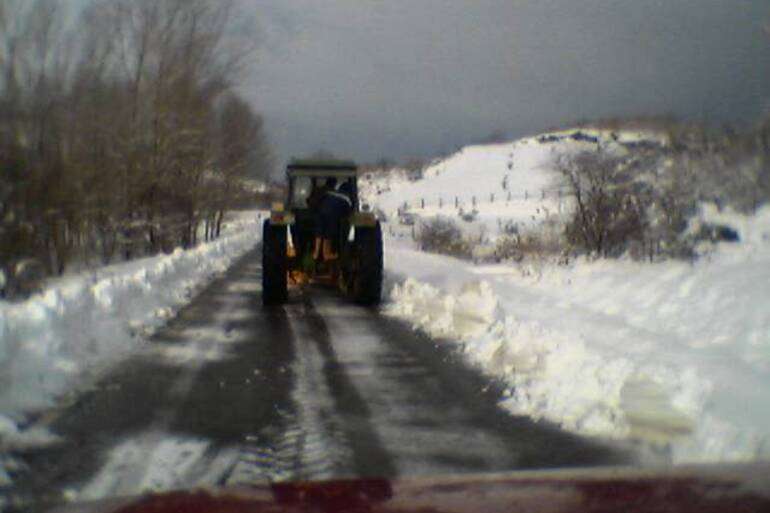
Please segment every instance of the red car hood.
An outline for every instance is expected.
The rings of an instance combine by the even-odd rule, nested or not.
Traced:
[[[68,506],[55,512],[146,513],[317,512],[375,512],[424,513],[529,512],[533,513],[580,512],[696,512],[701,513],[770,512],[770,463],[758,463],[746,465],[682,467],[659,470],[625,468],[572,470],[389,480],[365,479],[302,483],[265,484],[243,489],[214,489],[174,492],[138,498]]]

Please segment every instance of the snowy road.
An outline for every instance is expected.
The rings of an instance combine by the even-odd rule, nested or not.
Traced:
[[[63,439],[59,445],[20,455],[25,465],[12,492],[16,501],[34,496],[40,505],[69,500],[86,500],[203,485],[235,485],[258,481],[363,476],[435,475],[531,468],[600,465],[627,462],[628,455],[542,424],[510,416],[497,408],[498,395],[494,385],[466,366],[444,345],[437,347],[401,323],[370,310],[346,304],[329,291],[316,289],[293,295],[289,304],[277,309],[263,309],[260,300],[260,271],[258,252],[251,252],[197,297],[136,356],[106,374],[97,384],[40,421]]]

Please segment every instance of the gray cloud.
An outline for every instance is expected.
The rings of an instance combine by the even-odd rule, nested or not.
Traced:
[[[262,45],[244,92],[265,115],[280,160],[290,155],[302,155],[321,148],[358,159],[435,155],[500,130],[517,137],[574,121],[610,116],[671,114],[718,123],[746,123],[757,118],[770,101],[770,40],[761,28],[770,16],[767,0],[389,0],[242,0],[245,9],[253,14]]]

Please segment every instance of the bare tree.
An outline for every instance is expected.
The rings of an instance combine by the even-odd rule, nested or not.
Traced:
[[[223,213],[230,205],[228,187],[238,190],[238,180],[261,169],[266,151],[261,118],[243,102],[236,105],[232,91],[252,46],[232,44],[231,22],[235,3],[231,0],[92,0],[71,32],[67,30],[65,4],[54,0],[0,0],[0,163],[4,171],[0,179],[0,261],[4,266],[23,256],[37,256],[53,271],[61,272],[72,258],[88,259],[94,253],[106,264],[119,252],[126,258],[197,243],[198,224],[212,210],[218,213],[220,227]]]
[[[208,0],[120,0],[98,3],[92,12],[102,23],[113,27],[107,32],[118,35],[114,47],[120,66],[115,70],[126,85],[130,108],[129,142],[120,169],[120,180],[124,205],[121,223],[126,226],[127,240],[136,235],[136,227],[143,225],[153,251],[164,244],[171,223],[185,246],[194,244],[204,198],[205,175],[212,172],[214,153],[212,142],[215,122],[214,106],[236,78],[247,52],[228,45],[227,29],[232,12],[232,1],[214,2]]]
[[[264,136],[263,119],[252,109],[249,104],[236,95],[231,94],[224,99],[219,116],[219,157],[215,165],[221,182],[220,197],[216,199],[214,230],[216,237],[220,234],[224,214],[234,195],[243,185],[242,181],[247,178],[263,180],[267,178],[270,156]]]
[[[10,190],[6,204],[12,209],[15,226],[5,227],[5,235],[9,237],[4,244],[6,257],[12,260],[19,253],[37,256],[52,270],[62,271],[67,262],[72,244],[72,233],[77,230],[77,207],[73,204],[69,184],[65,179],[67,168],[65,157],[66,147],[63,99],[68,83],[71,59],[71,48],[65,34],[59,4],[52,0],[37,0],[31,3],[10,1],[3,4],[0,20],[3,29],[0,44],[0,64],[3,78],[0,82],[3,130],[1,134],[4,164],[14,168],[5,188]],[[27,234],[22,242],[17,235],[21,232]]]
[[[567,237],[570,243],[601,256],[615,255],[623,252],[629,240],[642,238],[645,227],[644,206],[639,193],[633,189],[629,174],[630,168],[628,160],[599,153],[584,152],[572,157],[565,158],[560,164],[559,169],[564,183],[575,200],[575,209],[572,221],[567,225]]]

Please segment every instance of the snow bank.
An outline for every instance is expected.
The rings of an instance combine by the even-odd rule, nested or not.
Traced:
[[[736,245],[723,244],[709,257],[693,265],[679,262],[643,264],[626,261],[581,261],[569,267],[545,267],[538,276],[524,275],[515,267],[499,265],[478,267],[446,257],[421,253],[390,242],[385,268],[395,281],[387,310],[437,338],[456,340],[470,361],[508,384],[508,396],[502,404],[511,412],[554,421],[569,430],[588,435],[636,440],[659,449],[666,448],[672,462],[747,461],[770,457],[770,313],[767,286],[770,281],[770,206],[751,217],[723,214],[719,220],[739,230],[743,243]],[[713,222],[717,214],[705,210],[703,218]]]
[[[93,369],[112,363],[134,350],[142,343],[144,335],[165,322],[178,307],[189,301],[195,290],[215,275],[226,270],[235,259],[253,247],[261,234],[259,212],[242,212],[227,222],[222,238],[187,251],[177,249],[173,254],[138,260],[56,280],[47,286],[43,292],[21,303],[0,302],[0,450],[48,440],[43,434],[21,429],[26,413],[50,407],[54,400],[86,377]],[[6,477],[0,468],[0,482]]]

